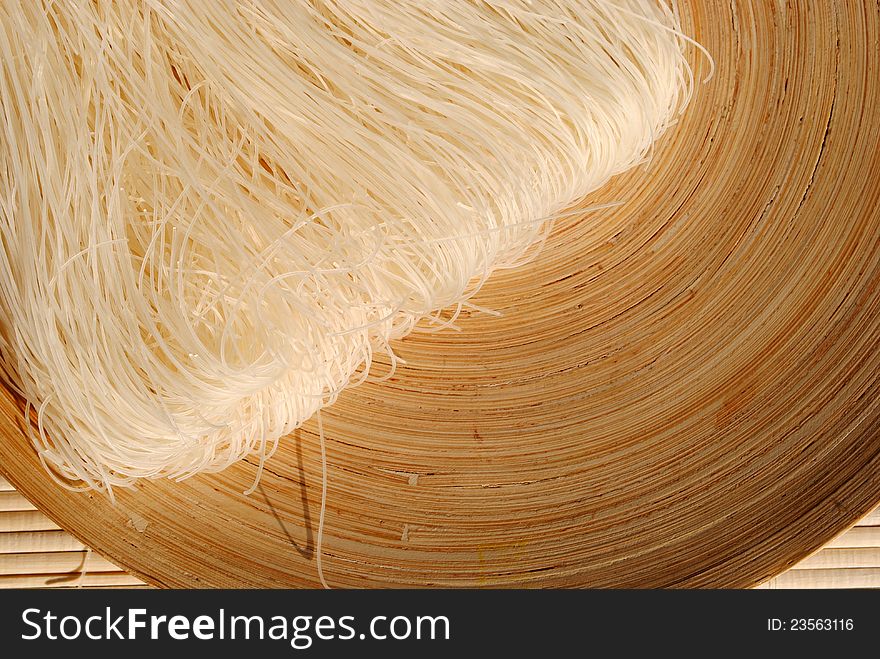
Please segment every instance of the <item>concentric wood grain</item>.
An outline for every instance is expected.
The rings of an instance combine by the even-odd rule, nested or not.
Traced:
[[[845,529],[880,500],[880,20],[877,2],[682,1],[685,24],[716,57],[718,69],[673,132],[663,139],[649,168],[626,174],[583,203],[623,200],[623,206],[561,223],[539,259],[529,266],[495,275],[476,302],[502,312],[500,319],[470,313],[459,322],[462,331],[413,335],[395,346],[407,363],[389,380],[348,391],[323,415],[330,471],[323,565],[332,586],[751,586],[784,570]],[[314,543],[320,491],[320,461],[314,421],[283,443],[251,497],[242,495],[257,471],[251,463],[181,483],[155,482],[117,493],[116,507],[99,495],[62,492],[46,477],[21,429],[20,403],[6,395],[0,471],[53,519],[101,553],[153,583],[166,586],[316,586]]]

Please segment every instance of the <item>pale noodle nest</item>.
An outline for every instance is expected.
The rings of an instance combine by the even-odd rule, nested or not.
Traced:
[[[269,456],[278,440],[369,373],[372,354],[417,327],[442,327],[495,268],[511,267],[529,258],[558,215],[613,176],[647,159],[652,144],[688,101],[693,85],[675,10],[656,0],[465,1],[399,0],[185,2],[172,0],[69,2],[6,0],[0,6],[0,285],[2,365],[7,378],[36,409],[40,425],[33,438],[45,464],[65,483],[107,490],[143,477],[182,477],[223,468],[248,455]]]

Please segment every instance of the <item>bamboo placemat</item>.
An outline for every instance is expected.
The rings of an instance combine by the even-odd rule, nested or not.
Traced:
[[[40,512],[6,480],[0,476],[0,588],[60,588],[83,587],[127,587],[144,586],[141,580],[128,574],[112,563],[86,547]]]
[[[24,588],[127,587],[144,586],[143,582],[86,548],[41,513],[6,481],[0,477],[0,588]],[[857,523],[854,527],[790,570],[768,581],[758,588],[880,588],[880,507]]]
[[[560,223],[539,259],[523,269],[496,274],[475,301],[503,313],[500,318],[465,313],[458,332],[412,335],[395,347],[407,364],[389,380],[346,391],[324,415],[329,471],[324,567],[330,585],[344,587],[399,586],[753,586],[779,574],[812,553],[877,505],[880,494],[880,4],[869,2],[687,0],[681,3],[685,28],[714,54],[718,71],[657,149],[649,168],[621,176],[584,203],[625,202],[617,208]],[[166,586],[316,586],[314,535],[322,480],[315,422],[283,441],[252,496],[243,496],[257,473],[253,460],[180,483],[148,482],[117,493],[116,507],[99,495],[63,491],[47,478],[23,429],[21,402],[6,392],[0,405],[0,471],[62,527],[150,583]],[[698,77],[708,68],[694,56]]]
[[[800,562],[793,568],[763,584],[760,588],[880,588],[880,508],[877,508],[862,519],[851,529],[835,539],[814,555]]]

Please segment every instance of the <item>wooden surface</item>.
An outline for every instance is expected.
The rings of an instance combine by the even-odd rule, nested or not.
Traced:
[[[786,572],[765,582],[759,587],[772,589],[797,588],[880,588],[880,508],[877,508],[862,519],[851,529],[840,535],[818,552],[802,561]]]
[[[500,586],[747,587],[773,577],[814,551],[873,508],[880,499],[880,228],[880,6],[873,2],[702,1],[681,3],[687,28],[716,56],[717,76],[702,88],[677,129],[661,142],[650,167],[624,175],[584,203],[624,200],[621,207],[561,223],[540,258],[528,267],[494,276],[476,302],[503,312],[501,319],[473,314],[460,320],[461,332],[414,335],[395,346],[407,363],[390,381],[348,390],[324,416],[330,472],[323,566],[332,587]],[[4,397],[0,471],[57,523],[115,563],[160,586],[316,586],[314,543],[320,491],[320,461],[314,421],[292,435],[267,465],[259,489],[245,497],[257,469],[250,462],[181,483],[152,482],[118,493],[115,507],[99,494],[63,492],[46,476],[22,431],[21,401]]]
[[[144,583],[85,547],[64,531],[41,531],[43,525],[52,523],[6,481],[0,477],[0,528],[14,512],[29,510],[35,513],[33,527],[17,531],[0,531],[0,588],[84,588],[147,587]],[[764,589],[809,588],[880,588],[880,507],[859,521],[854,527],[835,539],[818,552],[797,564],[791,569],[759,586]],[[54,551],[45,551],[45,536],[66,537],[71,545]]]
[[[8,481],[0,476],[0,588],[142,587],[143,582],[86,547],[67,532],[63,531],[14,488]]]

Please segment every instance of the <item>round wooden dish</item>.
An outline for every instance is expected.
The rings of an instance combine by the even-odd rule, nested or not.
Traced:
[[[473,314],[460,320],[462,331],[411,336],[396,347],[407,363],[390,381],[349,390],[324,416],[330,468],[323,565],[332,586],[706,586],[745,587],[772,577],[841,532],[880,500],[880,52],[880,6],[872,2],[714,2],[682,2],[684,24],[715,55],[717,71],[645,169],[627,174],[584,203],[625,200],[621,207],[561,223],[537,262],[493,278],[478,303],[504,312],[500,319]],[[316,586],[315,539],[321,484],[316,424],[310,423],[282,444],[253,496],[243,496],[256,473],[250,462],[181,483],[151,482],[118,494],[115,508],[101,495],[63,491],[49,481],[22,430],[21,402],[5,395],[0,471],[63,527],[133,573],[159,586]],[[698,75],[709,69],[694,53]]]

